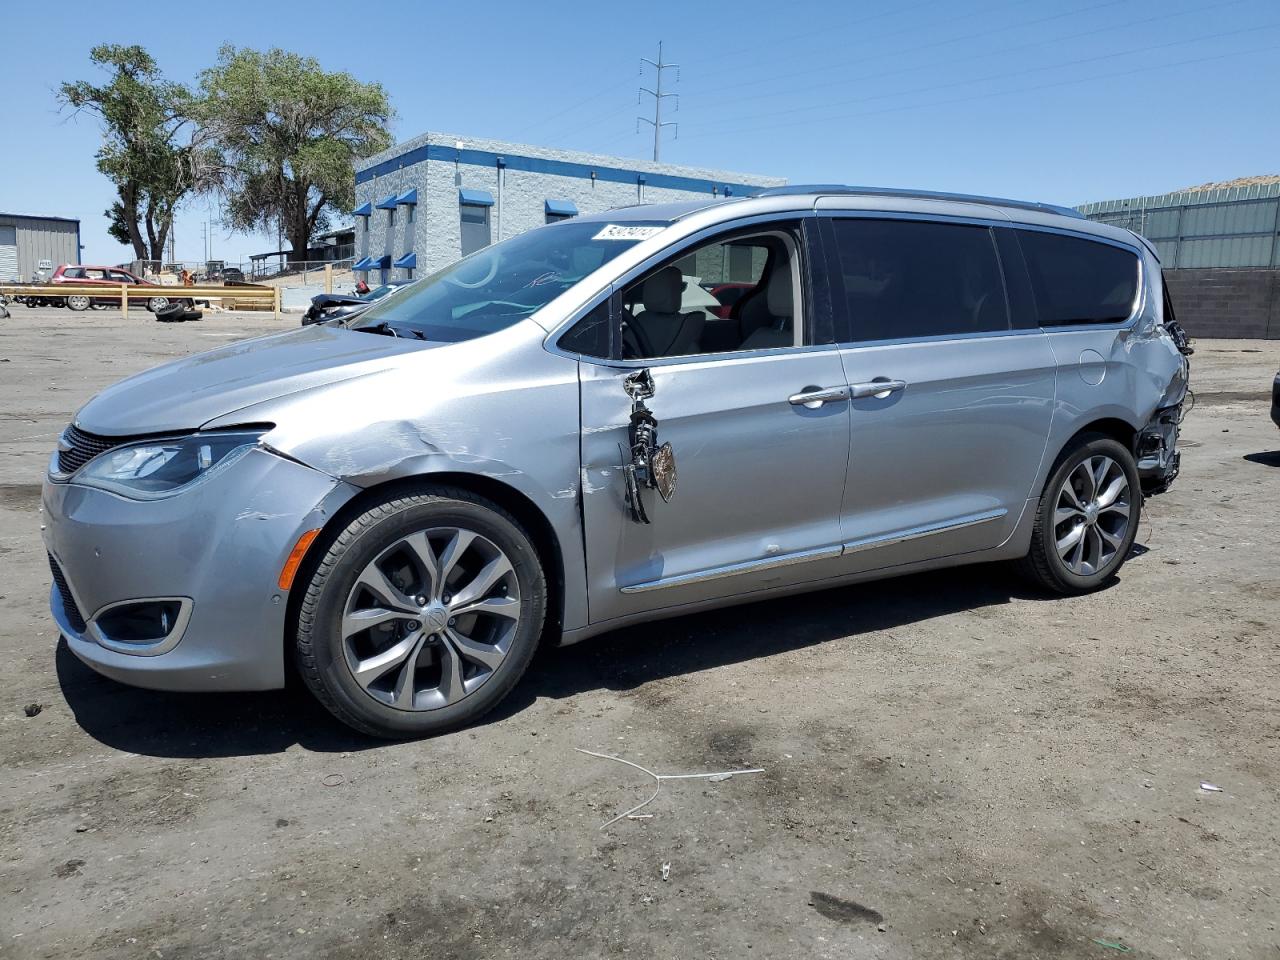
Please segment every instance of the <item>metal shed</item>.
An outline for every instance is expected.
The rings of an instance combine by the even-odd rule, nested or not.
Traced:
[[[78,264],[80,260],[80,221],[75,219],[21,214],[0,213],[0,281],[27,282],[45,278],[60,264]]]

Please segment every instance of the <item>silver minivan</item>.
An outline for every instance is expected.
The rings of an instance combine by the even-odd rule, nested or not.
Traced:
[[[257,690],[283,687],[291,663],[318,698],[345,723],[379,737],[413,737],[455,727],[485,714],[516,684],[541,641],[565,645],[634,621],[962,563],[1015,561],[1046,590],[1069,595],[1112,581],[1132,547],[1145,497],[1166,489],[1178,472],[1177,436],[1189,369],[1153,247],[1135,235],[1047,205],[978,197],[841,187],[785,187],[750,196],[626,208],[545,226],[486,248],[395,294],[357,318],[240,342],[153,369],[110,388],[82,407],[61,438],[42,491],[54,617],[72,652],[102,675],[168,691]]]

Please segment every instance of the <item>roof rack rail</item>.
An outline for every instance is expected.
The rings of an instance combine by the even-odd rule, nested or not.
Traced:
[[[1082,213],[1071,208],[1034,201],[1026,201],[1003,198],[925,190],[830,184],[797,184],[763,189],[753,192],[752,197],[786,196],[811,194],[859,196],[883,196],[910,199],[924,199],[987,204],[1032,210],[1080,219],[1086,219]]]

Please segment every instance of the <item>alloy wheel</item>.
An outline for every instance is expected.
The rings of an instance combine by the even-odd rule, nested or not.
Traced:
[[[509,653],[520,621],[522,599],[513,563],[495,543],[476,532],[458,527],[438,527],[412,533],[394,542],[364,567],[347,597],[340,628],[345,659],[355,681],[373,700],[406,711],[433,710],[455,703],[487,683]]]
[[[67,305],[74,311],[84,311],[88,309],[91,302],[89,297],[81,295],[75,295],[67,298]]]
[[[1127,475],[1119,463],[1106,455],[1095,455],[1083,459],[1064,479],[1055,504],[1054,536],[1059,557],[1070,572],[1080,576],[1090,576],[1112,563],[1125,542],[1130,523],[1131,491]]]

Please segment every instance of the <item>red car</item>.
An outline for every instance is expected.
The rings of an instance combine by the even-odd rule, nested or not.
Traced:
[[[707,291],[720,303],[719,307],[713,308],[712,312],[721,319],[729,319],[734,305],[748,292],[756,288],[756,284],[748,282],[727,282],[706,286]]]
[[[154,313],[171,303],[170,288],[147,282],[128,271],[118,267],[62,264],[56,269],[49,282],[54,284],[98,286],[104,284],[127,284],[144,288],[137,293],[136,302]],[[65,305],[76,312],[86,310],[91,306],[119,305],[120,297],[70,295],[65,298]],[[188,307],[193,306],[191,298],[181,298]],[[130,291],[131,306],[135,301],[135,295]]]

